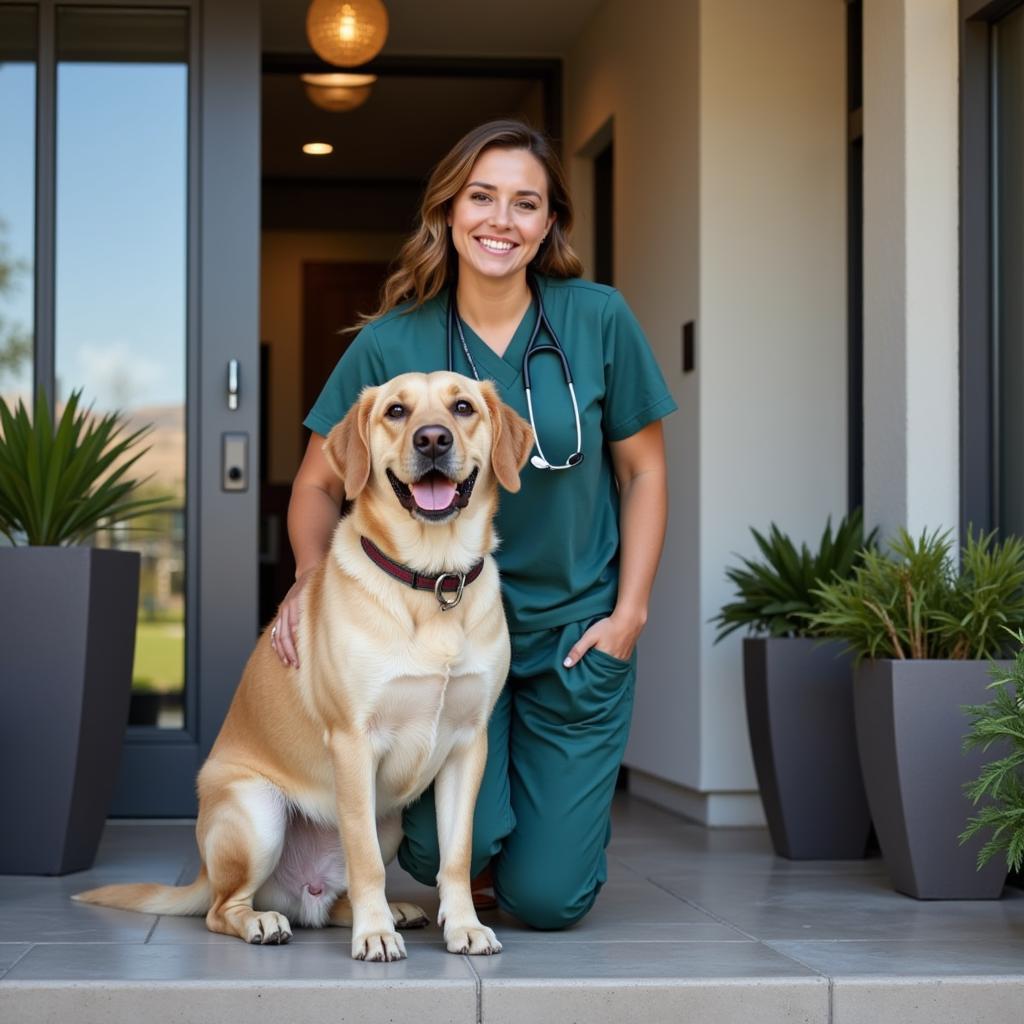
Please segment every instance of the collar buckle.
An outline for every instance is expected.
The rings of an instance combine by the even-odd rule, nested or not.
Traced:
[[[446,572],[439,575],[436,579],[434,587],[434,593],[442,611],[447,611],[457,606],[461,601],[466,581],[466,574],[461,572]],[[443,588],[444,580],[449,578],[458,581],[458,588],[450,599],[446,597]]]

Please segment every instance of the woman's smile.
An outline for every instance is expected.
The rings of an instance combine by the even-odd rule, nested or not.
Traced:
[[[492,236],[476,236],[476,241],[489,253],[501,256],[506,255],[518,247],[518,244],[509,239],[503,239]]]

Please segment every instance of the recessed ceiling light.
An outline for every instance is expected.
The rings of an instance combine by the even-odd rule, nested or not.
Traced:
[[[312,142],[303,145],[302,149],[305,154],[312,155],[326,155],[333,152],[333,147],[330,143],[316,142]]]
[[[306,84],[323,87],[332,87],[353,88],[371,85],[376,82],[378,76],[369,74],[333,73],[307,73],[301,75],[301,80]]]

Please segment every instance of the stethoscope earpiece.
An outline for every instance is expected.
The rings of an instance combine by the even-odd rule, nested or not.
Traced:
[[[549,463],[539,455],[533,455],[530,460],[531,465],[538,469],[544,469],[549,468]]]

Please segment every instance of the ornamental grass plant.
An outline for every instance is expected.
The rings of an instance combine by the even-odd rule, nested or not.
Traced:
[[[147,449],[133,451],[150,430],[146,427],[125,435],[125,419],[117,412],[95,417],[90,409],[80,409],[81,391],[72,392],[55,429],[45,393],[40,388],[34,420],[20,400],[14,412],[0,397],[0,531],[12,545],[63,546],[80,544],[100,531],[147,513],[166,499],[162,497],[139,498],[137,489],[146,481],[128,477],[130,470]]]
[[[814,590],[820,608],[806,618],[814,633],[846,641],[857,662],[865,658],[910,659],[995,659],[1006,656],[1010,646],[1006,631],[1024,628],[1024,540],[1011,536],[997,543],[994,532],[975,534],[969,526],[966,542],[961,549],[959,570],[954,558],[950,532],[924,531],[916,540],[904,529],[889,543],[889,551],[867,550],[849,579],[834,579]]]
[[[812,635],[806,616],[820,607],[815,589],[823,580],[846,579],[863,557],[863,550],[874,545],[876,530],[864,539],[862,512],[857,508],[839,522],[833,538],[830,516],[816,551],[812,553],[804,543],[798,552],[790,538],[772,522],[767,539],[755,529],[751,530],[762,556],[761,560],[741,558],[744,567],[727,569],[726,576],[736,587],[738,600],[725,605],[712,621],[719,626],[716,643],[737,629],[746,627],[750,633],[778,637],[796,637]]]
[[[1018,873],[1024,863],[1024,630],[1009,631],[1016,644],[1015,658],[1010,668],[994,665],[990,671],[993,681],[988,687],[996,692],[988,704],[966,706],[965,711],[971,718],[971,732],[964,738],[963,751],[978,748],[987,751],[993,743],[1000,743],[1010,752],[984,766],[979,777],[964,786],[967,794],[975,805],[985,796],[991,800],[972,818],[960,838],[961,845],[983,830],[991,830],[991,836],[978,853],[977,864],[979,870],[997,853],[1005,851],[1007,867]]]

